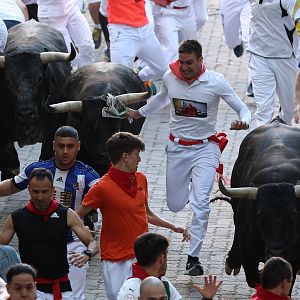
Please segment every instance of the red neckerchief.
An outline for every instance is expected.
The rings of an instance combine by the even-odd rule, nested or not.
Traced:
[[[206,71],[206,68],[203,63],[202,68],[199,74],[192,79],[188,79],[183,76],[180,71],[179,66],[179,60],[176,61],[168,65],[177,78],[188,83],[189,84],[193,83],[195,81]]]
[[[52,284],[53,299],[56,300],[62,300],[62,296],[60,287],[60,283],[69,281],[68,275],[65,275],[61,277],[56,279],[51,279],[38,277],[36,278],[36,282],[39,284]]]
[[[137,192],[137,182],[135,172],[125,172],[117,169],[113,167],[109,167],[108,173],[114,182],[118,184],[119,187],[130,196],[134,198],[136,196]]]
[[[149,276],[149,274],[136,262],[132,264],[132,277],[129,278],[138,278],[142,280],[143,280]]]
[[[57,210],[59,204],[56,200],[52,199],[48,207],[45,211],[41,211],[37,209],[36,208],[30,198],[30,200],[26,206],[26,209],[30,212],[34,214],[44,216],[44,220],[47,221],[48,221],[49,217]]]
[[[283,296],[277,295],[263,288],[259,285],[256,285],[256,292],[252,297],[251,299],[256,300],[268,299],[271,300],[287,300],[290,298],[287,296]]]

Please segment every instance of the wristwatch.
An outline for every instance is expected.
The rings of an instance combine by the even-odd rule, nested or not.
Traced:
[[[88,249],[85,250],[81,253],[84,254],[88,256],[90,261],[91,258],[92,256],[92,251]]]

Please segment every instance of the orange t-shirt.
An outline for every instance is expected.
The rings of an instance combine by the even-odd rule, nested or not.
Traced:
[[[122,24],[131,26],[136,27],[140,27],[145,25],[149,23],[148,19],[146,15],[145,6],[145,0],[108,0],[107,12],[108,18],[108,23],[115,24]]]
[[[105,260],[116,261],[126,260],[135,257],[133,246],[135,241],[138,236],[148,231],[148,223],[146,207],[148,201],[147,180],[143,173],[136,172],[137,184],[137,195],[133,198],[123,191],[111,178],[108,174],[104,175],[98,183],[91,187],[89,191],[83,200],[82,205],[91,207],[95,209],[99,208],[102,215],[102,224],[100,242],[100,251],[101,259]]]

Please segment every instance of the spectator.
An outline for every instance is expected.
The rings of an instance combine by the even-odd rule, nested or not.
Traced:
[[[36,168],[31,173],[28,180],[28,190],[31,198],[27,205],[23,208],[14,211],[7,217],[0,235],[0,244],[8,244],[16,232],[19,242],[19,250],[22,262],[30,264],[38,270],[37,285],[39,294],[50,299],[58,297],[63,300],[74,299],[68,277],[69,266],[67,256],[67,238],[66,233],[69,228],[74,231],[77,236],[87,247],[82,253],[74,253],[70,255],[70,263],[75,265],[81,268],[97,251],[97,244],[90,232],[84,225],[76,213],[71,209],[63,206],[52,198],[54,192],[52,172],[44,168]]]
[[[4,22],[7,28],[8,29],[16,25],[26,21],[29,19],[28,14],[27,8],[24,3],[20,0],[1,0],[0,11],[0,17]]]
[[[167,172],[166,176],[167,204],[170,210],[174,212],[181,211],[189,202],[193,211],[193,217],[191,225],[191,239],[185,274],[195,276],[204,274],[203,268],[199,260],[199,255],[208,225],[208,219],[210,211],[209,199],[222,150],[226,144],[224,138],[218,138],[215,127],[217,119],[218,107],[221,97],[238,114],[241,121],[234,120],[231,125],[231,129],[236,130],[247,129],[251,118],[250,112],[221,74],[206,69],[203,63],[202,46],[195,40],[188,40],[181,43],[179,47],[179,60],[170,65],[170,69],[164,76],[160,92],[148,104],[137,111],[127,108],[129,116],[135,119],[151,114],[160,110],[171,102],[170,117],[170,132],[168,144],[166,149],[167,155]]]
[[[29,300],[33,300],[37,299],[36,296],[37,290],[36,285],[36,281],[35,283],[37,273],[35,269],[31,266],[27,264],[22,263],[18,263],[10,268],[7,272],[7,282],[6,287],[9,294],[9,300],[18,300],[22,299]]]
[[[278,257],[273,257],[267,260],[261,273],[261,285],[256,286],[256,293],[252,296],[251,300],[286,300],[290,299],[289,294],[292,286],[293,280],[293,274],[291,265],[287,261],[282,258]]]
[[[53,143],[53,148],[55,155],[53,159],[46,161],[41,161],[35,162],[25,167],[21,173],[13,178],[0,182],[0,196],[7,196],[18,192],[27,188],[28,184],[28,179],[32,171],[36,168],[44,167],[50,170],[54,179],[55,197],[61,204],[74,210],[78,209],[83,198],[91,186],[95,184],[98,180],[100,175],[92,168],[75,159],[80,149],[80,143],[78,133],[76,129],[70,126],[62,126],[56,130]],[[74,299],[76,300],[83,300],[88,264],[80,268],[70,264],[69,278],[71,283]],[[85,249],[85,245],[78,239],[74,233],[69,232],[67,242],[68,253],[75,251],[81,252]],[[89,218],[85,218],[85,222],[92,230],[92,225]]]
[[[144,174],[137,172],[137,167],[141,159],[139,153],[144,150],[145,145],[141,139],[131,133],[125,132],[120,132],[113,135],[107,142],[107,149],[112,165],[109,170],[96,185],[91,188],[83,201],[78,213],[82,217],[92,209],[100,209],[102,216],[102,222],[100,246],[102,265],[102,272],[106,291],[108,299],[115,300],[119,290],[125,280],[131,276],[131,266],[135,256],[133,248],[134,243],[137,237],[143,233],[148,231],[148,222],[155,225],[171,229],[175,232],[182,233],[184,241],[189,239],[188,231],[182,227],[178,227],[171,223],[161,218],[150,209],[148,203],[148,193],[147,180]]]
[[[137,262],[134,262],[132,266],[132,276],[123,283],[118,295],[118,300],[125,300],[129,295],[132,300],[144,299],[148,298],[144,295],[140,294],[140,290],[142,290],[142,281],[146,278],[153,278],[152,275],[159,280],[163,285],[165,287],[163,295],[168,295],[168,300],[179,300],[183,298],[168,279],[164,277],[167,270],[167,257],[169,242],[164,236],[154,233],[144,233],[135,240],[134,247],[134,251]],[[157,281],[153,280],[156,286]]]

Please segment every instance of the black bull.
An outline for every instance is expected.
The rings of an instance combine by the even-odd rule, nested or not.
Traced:
[[[220,180],[220,189],[222,193],[230,197],[234,213],[235,232],[233,244],[226,260],[225,269],[229,276],[233,270],[234,275],[238,274],[241,266],[243,266],[248,284],[251,288],[260,282],[258,266],[260,262],[264,262],[272,256],[280,256],[288,260],[293,268],[294,279],[297,272],[300,268],[300,197],[299,189],[300,179],[300,129],[281,124],[270,124],[258,128],[247,135],[240,146],[239,153],[232,172],[231,183],[231,188],[225,188]]]
[[[128,131],[138,135],[145,119],[134,120],[131,125],[127,119],[111,118],[106,118],[102,117],[102,108],[106,106],[106,94],[117,95],[131,93],[142,93],[142,100],[138,103],[128,105],[132,108],[137,109],[146,103],[146,99],[151,95],[147,92],[143,83],[133,70],[121,65],[103,62],[84,66],[80,68],[71,76],[67,82],[63,98],[80,105],[80,109],[69,110],[68,116],[65,123],[74,127],[78,130],[81,143],[81,149],[78,155],[78,159],[90,165],[102,175],[107,172],[109,165],[109,158],[106,151],[106,140],[117,131]],[[54,112],[58,111],[50,108]]]
[[[18,172],[19,164],[18,156],[13,143],[17,141],[20,147],[45,141],[45,139],[53,137],[53,133],[61,120],[61,116],[53,116],[44,110],[43,105],[49,95],[52,103],[56,103],[62,96],[67,78],[71,75],[71,69],[70,62],[75,56],[74,48],[71,54],[67,53],[67,50],[62,33],[51,27],[32,20],[13,27],[9,30],[8,40],[3,55],[0,56],[0,107],[0,169],[4,178],[8,178]]]

